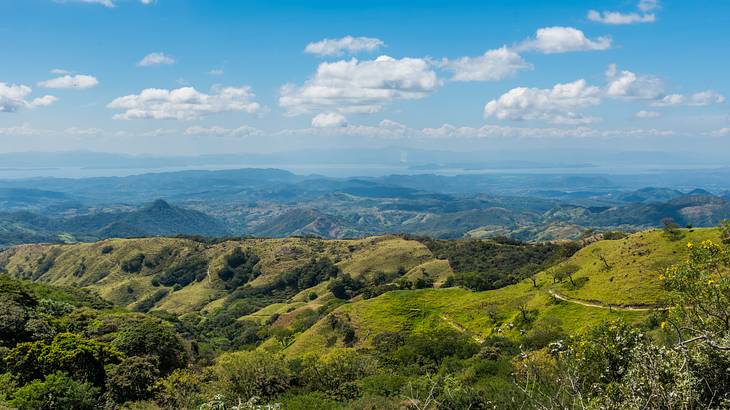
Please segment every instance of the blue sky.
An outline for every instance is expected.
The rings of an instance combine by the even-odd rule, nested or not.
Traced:
[[[0,32],[6,40],[0,51],[0,152],[74,150],[167,154],[295,150],[303,148],[375,147],[395,145],[404,147],[463,150],[563,150],[634,150],[713,153],[730,148],[729,78],[730,3],[723,1],[392,1],[21,0],[0,2]]]

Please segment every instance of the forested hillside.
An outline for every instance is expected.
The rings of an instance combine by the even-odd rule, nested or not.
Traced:
[[[342,242],[308,238],[221,240],[193,238],[116,239],[87,244],[18,246],[0,253],[2,316],[0,336],[4,390],[0,400],[19,408],[231,408],[239,403],[278,404],[288,409],[399,409],[526,408],[604,408],[629,408],[650,398],[658,403],[689,403],[692,409],[727,405],[730,380],[723,370],[730,362],[727,352],[728,271],[730,231],[714,229],[668,229],[620,235],[583,245],[571,243],[534,245],[510,240],[469,240],[449,241],[388,236]]]

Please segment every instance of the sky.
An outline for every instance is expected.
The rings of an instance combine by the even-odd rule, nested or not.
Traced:
[[[716,156],[730,149],[730,46],[730,1],[546,1],[386,0],[353,1],[73,0],[0,0],[0,34],[6,39],[0,50],[0,152],[81,150],[162,155],[292,151],[310,149],[397,147],[471,152],[539,152],[547,158],[565,150],[580,152],[656,151]]]

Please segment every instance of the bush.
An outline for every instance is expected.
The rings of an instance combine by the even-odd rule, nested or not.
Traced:
[[[188,409],[197,408],[197,406],[202,400],[201,396],[203,380],[200,374],[188,369],[177,369],[165,378],[157,381],[152,389],[156,392],[157,401],[162,408],[170,409]]]
[[[310,358],[304,365],[299,378],[309,389],[324,392],[330,399],[341,401],[350,400],[360,396],[360,390],[357,381],[366,376],[374,374],[377,367],[377,361],[370,356],[350,350],[335,350],[326,356],[319,358]]]
[[[83,338],[75,334],[69,333],[63,333],[56,336],[50,344],[43,341],[21,343],[7,353],[5,359],[8,369],[18,377],[19,381],[26,383],[32,380],[40,379],[47,374],[62,371],[77,380],[90,383],[96,386],[103,386],[106,378],[105,366],[119,362],[123,356],[109,344]]]
[[[184,367],[187,361],[187,354],[182,342],[172,328],[163,325],[156,320],[146,319],[131,324],[122,330],[112,342],[115,347],[129,356],[153,356],[157,358],[161,375],[166,375],[176,368]]]
[[[239,398],[245,402],[253,397],[268,399],[289,389],[291,376],[285,361],[280,357],[270,353],[252,351],[250,352],[235,352],[222,355],[217,361],[213,369],[218,381],[217,385],[227,397]]]
[[[107,376],[107,395],[114,401],[118,403],[123,403],[129,401],[133,401],[144,400],[152,397],[151,387],[159,375],[158,364],[157,359],[153,357],[140,357],[134,356],[126,359],[110,370]]]
[[[59,372],[45,376],[43,381],[35,380],[16,391],[11,404],[21,410],[77,410],[94,409],[98,407],[95,397],[99,394],[99,389],[88,383],[79,382],[70,378],[66,374]]]

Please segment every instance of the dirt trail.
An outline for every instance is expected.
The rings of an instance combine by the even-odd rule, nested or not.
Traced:
[[[564,296],[557,293],[552,290],[548,290],[548,293],[555,298],[566,302],[578,304],[583,306],[590,307],[620,311],[645,311],[662,310],[666,310],[669,308],[657,306],[627,306],[607,305],[596,302],[591,302],[578,299],[575,299]]]
[[[454,321],[446,315],[442,313],[441,319],[458,331],[467,334],[473,338],[473,340],[480,344],[484,342],[484,339],[478,336],[471,333],[470,331],[460,324]]]

